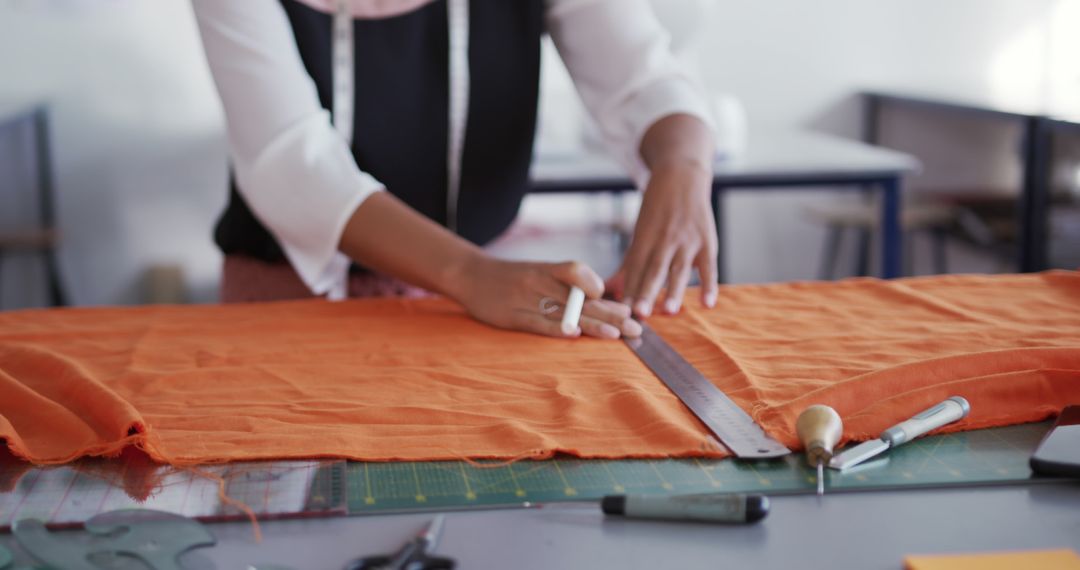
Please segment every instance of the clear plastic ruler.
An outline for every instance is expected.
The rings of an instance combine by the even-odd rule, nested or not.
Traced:
[[[789,449],[766,434],[756,422],[733,401],[707,379],[649,327],[642,322],[643,335],[635,339],[626,339],[626,343],[653,372],[705,425],[719,440],[727,448],[739,458],[775,458],[791,453]]]

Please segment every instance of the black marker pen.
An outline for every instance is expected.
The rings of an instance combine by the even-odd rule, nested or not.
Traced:
[[[710,493],[687,495],[617,495],[605,496],[601,502],[602,511],[608,515],[619,515],[631,518],[660,519],[682,521],[740,523],[753,523],[765,518],[769,509],[769,499],[761,495],[727,494]]]

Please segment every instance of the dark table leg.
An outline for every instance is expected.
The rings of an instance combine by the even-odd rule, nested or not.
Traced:
[[[1022,193],[1018,210],[1017,226],[1019,230],[1018,247],[1018,271],[1023,272],[1040,271],[1046,268],[1047,246],[1047,230],[1050,187],[1049,168],[1051,145],[1051,133],[1046,119],[1034,117],[1028,119],[1026,124],[1024,146],[1024,164]]]
[[[872,239],[872,230],[860,228],[856,230],[856,249],[855,262],[852,273],[855,276],[862,277],[870,275],[870,266],[871,258],[870,251]]]
[[[882,236],[882,249],[881,253],[882,277],[888,279],[900,277],[902,273],[902,238],[900,220],[901,181],[899,177],[883,179],[881,183],[882,197],[881,226]]]
[[[862,140],[869,144],[878,145],[880,136],[880,120],[882,103],[880,97],[873,94],[865,94],[863,104],[863,125]]]
[[[45,228],[55,231],[56,226],[54,211],[53,192],[54,188],[47,111],[43,106],[34,113],[34,125],[36,141],[36,155],[38,166],[38,177],[40,204],[40,214],[42,223]],[[52,306],[66,306],[66,297],[62,286],[56,250],[56,244],[51,244],[44,253],[47,270],[49,294]]]
[[[726,283],[724,225],[723,221],[724,211],[723,203],[724,197],[724,188],[714,185],[711,198],[717,236],[717,281],[720,283]]]

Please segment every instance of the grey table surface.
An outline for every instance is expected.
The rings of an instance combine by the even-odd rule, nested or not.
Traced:
[[[916,172],[921,169],[920,161],[908,154],[840,137],[807,131],[755,129],[751,131],[745,151],[729,157],[719,157],[714,166],[714,180],[717,184],[736,186],[742,183],[761,185],[774,179],[785,180],[802,179],[808,186],[821,179],[878,176],[895,176]],[[623,168],[601,151],[580,149],[547,150],[541,149],[533,163],[531,178],[535,187],[541,190],[552,190],[560,186],[572,186],[576,184],[609,184],[613,186],[628,185],[629,181]]]
[[[604,518],[595,504],[579,503],[555,504],[533,509],[447,512],[443,537],[436,553],[455,558],[462,569],[585,569],[592,568],[645,569],[783,568],[900,569],[905,555],[1067,548],[1080,551],[1080,482],[972,488],[841,493],[824,496],[773,496],[771,514],[757,525],[709,525]],[[182,561],[186,568],[244,569],[258,564],[278,564],[306,570],[339,569],[354,556],[391,551],[430,521],[430,513],[264,522],[262,526],[263,542],[255,543],[249,523],[231,523],[208,525],[219,545],[185,554]],[[0,536],[0,544],[13,544],[11,535]]]

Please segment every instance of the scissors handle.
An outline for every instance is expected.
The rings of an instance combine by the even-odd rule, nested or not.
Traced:
[[[427,556],[422,554],[406,561],[402,564],[395,561],[392,556],[372,556],[354,560],[345,566],[345,570],[453,570],[456,564],[454,560],[449,558]]]

